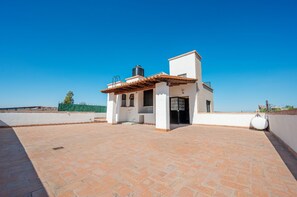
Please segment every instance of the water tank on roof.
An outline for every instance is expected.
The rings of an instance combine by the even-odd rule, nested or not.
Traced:
[[[136,65],[133,69],[132,72],[132,76],[141,75],[139,76],[144,76],[144,70],[140,65]]]
[[[268,126],[268,122],[266,118],[262,117],[258,114],[256,116],[252,118],[251,122],[251,126],[256,129],[259,130],[265,130]]]

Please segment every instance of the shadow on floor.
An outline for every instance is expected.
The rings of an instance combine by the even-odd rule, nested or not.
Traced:
[[[6,128],[0,128],[0,196],[32,196],[47,197],[48,195],[33,166],[24,148],[14,130],[10,127],[0,120],[0,125],[5,125]]]
[[[171,130],[178,129],[178,128],[190,126],[190,124],[170,124],[170,128]]]
[[[287,167],[295,178],[297,181],[297,159],[287,148],[281,141],[270,132],[265,132],[265,134],[280,156]]]

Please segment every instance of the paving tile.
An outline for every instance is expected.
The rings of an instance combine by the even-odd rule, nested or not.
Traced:
[[[202,126],[194,125],[175,129],[166,133],[155,132],[154,126],[142,125],[111,125],[103,123],[99,124],[84,124],[0,129],[0,196],[73,196],[77,197],[82,196],[154,196],[236,196],[297,196],[297,182],[286,164],[294,165],[295,160],[287,154],[281,158],[271,142],[270,136],[263,132],[255,131],[243,128],[234,128],[213,126]],[[55,150],[51,149],[62,145],[65,149]],[[287,150],[278,144],[282,152]]]
[[[184,187],[179,191],[177,196],[182,197],[190,197],[194,196],[194,194],[192,190],[186,187]]]
[[[117,195],[121,197],[132,196],[134,196],[135,193],[134,192],[128,185],[120,185],[118,189],[115,191],[115,195]]]

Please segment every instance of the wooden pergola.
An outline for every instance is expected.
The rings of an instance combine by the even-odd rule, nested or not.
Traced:
[[[139,80],[134,82],[123,83],[120,85],[116,85],[113,87],[108,88],[100,91],[103,93],[107,93],[122,94],[132,92],[147,90],[155,88],[155,84],[158,83],[162,82],[166,82],[168,86],[173,87],[171,86],[176,86],[190,83],[194,83],[198,80],[197,79],[178,76],[174,76],[162,74],[158,74],[160,75],[156,75],[142,79]]]

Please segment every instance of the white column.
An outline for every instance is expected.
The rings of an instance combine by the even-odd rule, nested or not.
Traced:
[[[115,97],[114,93],[108,93],[107,98],[107,109],[106,118],[108,123],[113,123],[111,124],[115,123],[115,113],[116,96]]]
[[[156,83],[156,127],[157,129],[166,130],[166,131],[170,130],[170,122],[169,95],[169,87],[166,82]]]
[[[121,95],[115,95],[115,101],[116,99],[115,108],[115,123],[119,123],[120,121],[120,113],[121,99]]]

